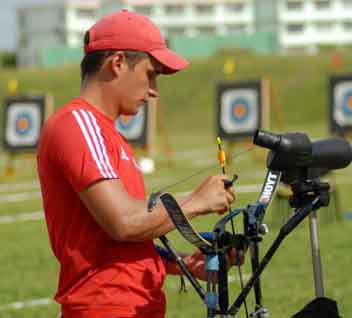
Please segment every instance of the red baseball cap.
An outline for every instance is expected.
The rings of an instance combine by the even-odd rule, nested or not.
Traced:
[[[88,30],[88,37],[86,37],[84,48],[85,54],[95,51],[108,50],[129,50],[142,51],[148,53],[164,66],[163,71],[164,74],[171,74],[183,69],[188,66],[189,62],[168,48],[164,39],[158,27],[149,19],[145,16],[137,13],[126,10],[123,10],[106,16],[101,19]]]

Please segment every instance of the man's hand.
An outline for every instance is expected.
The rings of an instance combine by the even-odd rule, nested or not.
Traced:
[[[205,255],[199,250],[197,250],[197,251],[190,255],[183,257],[183,259],[187,266],[195,277],[201,280],[206,281],[207,278],[205,268]]]
[[[225,213],[229,209],[230,205],[235,199],[235,193],[233,187],[225,187],[224,180],[231,181],[227,176],[223,175],[217,175],[209,177],[202,182],[189,196],[182,205],[185,210],[190,210],[197,215],[206,214],[214,211],[220,214]]]
[[[185,263],[193,275],[198,279],[205,281],[207,280],[207,274],[205,270],[205,255],[201,251],[197,250],[197,251],[190,255],[186,255],[182,256]],[[244,252],[237,253],[236,249],[233,248],[227,252],[227,258],[228,270],[234,265],[242,265],[244,261]],[[180,275],[183,273],[182,272],[176,263],[167,263],[167,274]]]

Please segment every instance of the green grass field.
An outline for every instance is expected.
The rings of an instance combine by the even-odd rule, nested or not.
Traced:
[[[146,184],[149,192],[157,190],[190,174],[216,163],[217,147],[215,142],[213,108],[215,82],[236,79],[250,79],[266,76],[271,77],[285,120],[285,127],[279,127],[275,121],[277,114],[273,113],[273,130],[299,130],[307,132],[314,138],[327,136],[327,77],[330,71],[329,54],[318,56],[256,56],[227,52],[222,52],[212,59],[195,61],[192,67],[182,74],[160,80],[161,102],[169,145],[173,154],[167,159],[160,137],[156,173],[146,176]],[[57,317],[60,308],[53,302],[46,302],[55,293],[58,267],[49,247],[44,220],[0,223],[0,318],[42,318]],[[314,289],[310,251],[308,225],[305,221],[284,243],[263,275],[262,280],[264,303],[269,309],[273,318],[290,317],[314,297]],[[350,252],[352,221],[344,220],[335,222],[333,208],[319,211],[321,248],[326,295],[337,300],[343,317],[352,317],[350,298],[352,291],[352,281],[350,265],[352,257]],[[66,66],[60,69],[44,70],[1,71],[0,76],[0,98],[6,95],[6,80],[16,77],[20,80],[21,91],[47,91],[54,95],[58,106],[77,94],[79,88],[78,67]],[[35,156],[23,155],[16,158],[14,162],[16,173],[13,177],[2,176],[0,186],[9,183],[24,186],[12,189],[0,188],[0,217],[13,216],[41,210],[41,200],[36,194],[39,190],[32,182],[36,180]],[[206,317],[204,307],[190,286],[186,294],[178,294],[179,280],[175,277],[168,277],[165,288],[168,299],[168,318],[185,317]],[[238,189],[246,185],[262,183],[265,169],[264,153],[260,150],[237,157],[228,169],[228,174],[239,173]],[[335,174],[342,212],[352,211],[352,199],[350,194],[352,166]],[[278,230],[277,223],[288,213],[275,202],[267,212],[266,219],[271,228],[262,245],[262,254],[273,240]],[[232,53],[237,62],[237,73],[231,78],[225,78],[221,71],[223,62]],[[201,175],[171,189],[171,194],[189,190],[206,176]],[[193,221],[198,230],[210,230],[217,219],[215,215]],[[242,207],[256,199],[256,193],[239,192],[234,207]],[[179,250],[192,251],[191,246],[182,239],[179,234],[174,232],[169,235]],[[231,293],[233,300],[239,289],[237,270],[231,270]],[[343,67],[342,72],[351,72],[348,62],[352,57],[351,53],[346,52],[342,54]],[[6,164],[7,156],[3,152],[0,156],[0,169],[3,174]],[[25,193],[29,197],[21,201],[11,202],[14,195]],[[246,279],[251,274],[248,261],[243,270]],[[215,167],[208,173],[219,173],[221,168]],[[242,227],[241,219],[235,223],[239,231]],[[234,153],[244,149],[237,147]],[[250,295],[249,306],[254,298]],[[240,317],[245,317],[242,311]]]

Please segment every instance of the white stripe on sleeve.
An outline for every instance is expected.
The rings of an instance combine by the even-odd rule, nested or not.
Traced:
[[[102,146],[100,142],[100,140],[98,140],[97,133],[96,129],[94,128],[88,115],[86,110],[79,110],[79,111],[83,118],[85,125],[88,129],[90,136],[91,136],[94,147],[97,153],[98,159],[101,164],[104,171],[104,173],[105,171],[110,178],[114,177],[113,176],[110,169],[108,167],[106,163],[106,159],[103,154],[102,150]]]
[[[79,114],[76,110],[73,110],[72,112],[74,117],[76,120],[79,126],[86,141],[92,156],[101,174],[104,178],[108,178],[109,176],[103,171],[102,166],[100,162],[97,157],[95,150],[90,137]]]
[[[109,157],[107,153],[106,149],[99,125],[98,125],[95,117],[89,110],[88,113],[92,121],[96,132],[101,146],[102,148],[103,155],[110,172],[113,176],[113,177],[117,178],[117,175],[111,165]]]

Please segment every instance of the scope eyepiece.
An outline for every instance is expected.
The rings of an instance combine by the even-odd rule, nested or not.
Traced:
[[[278,147],[279,147],[281,141],[281,137],[280,135],[257,129],[255,133],[253,141],[253,143],[259,146],[270,149],[274,150]]]
[[[307,135],[303,133],[297,132],[282,134],[276,134],[262,130],[257,130],[255,133],[253,143],[260,146],[273,150],[281,152],[294,153],[298,153],[306,155],[312,151],[311,143]]]

